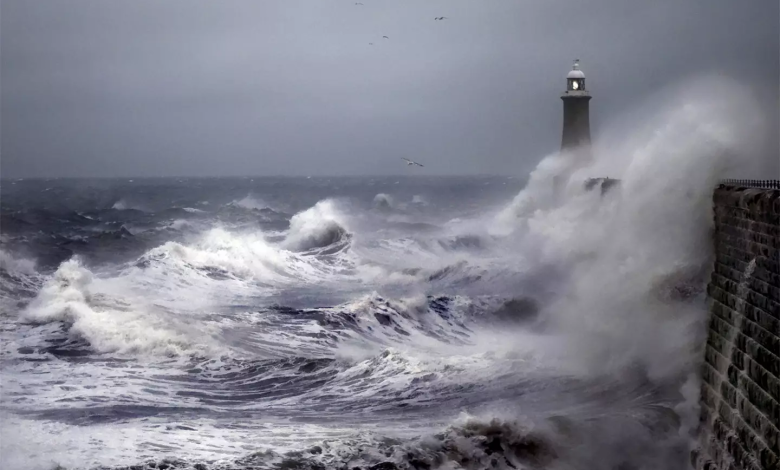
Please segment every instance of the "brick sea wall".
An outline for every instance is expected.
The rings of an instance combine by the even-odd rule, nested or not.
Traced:
[[[692,454],[692,463],[696,469],[713,470],[780,470],[780,189],[766,189],[746,187],[738,181],[720,185],[714,192],[714,210],[716,258],[708,289],[710,308],[709,328],[702,375],[699,446]],[[778,186],[762,184],[763,188],[773,188]]]

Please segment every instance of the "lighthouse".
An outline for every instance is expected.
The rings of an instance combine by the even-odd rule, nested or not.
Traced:
[[[592,158],[589,116],[589,103],[591,96],[586,87],[585,76],[579,65],[579,60],[575,60],[573,65],[566,78],[566,89],[561,96],[563,103],[563,123],[561,145],[561,153],[567,162],[564,169],[553,177],[553,187],[554,197],[557,201],[561,201],[565,192],[565,188],[574,172],[590,163]],[[603,181],[586,185],[586,189],[590,189],[594,184],[604,188]]]
[[[575,60],[571,71],[568,72],[566,90],[561,96],[563,103],[563,123],[561,151],[570,151],[580,147],[590,147],[589,103],[591,96],[585,87],[585,75],[579,67],[579,60]]]

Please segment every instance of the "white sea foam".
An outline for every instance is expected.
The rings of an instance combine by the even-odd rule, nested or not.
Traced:
[[[200,269],[214,269],[223,271],[228,275],[270,281],[276,279],[281,280],[288,275],[287,267],[291,267],[292,255],[276,248],[266,241],[261,234],[234,234],[222,228],[208,230],[195,244],[186,245],[175,242],[169,242],[157,249],[152,250],[152,254],[161,253],[167,258],[181,261],[184,265]]]
[[[381,210],[386,210],[391,209],[395,206],[392,196],[384,193],[380,193],[375,196],[373,201],[374,207]]]
[[[192,349],[191,341],[180,331],[176,331],[172,321],[166,319],[162,312],[154,312],[151,305],[139,305],[140,299],[129,301],[107,294],[99,289],[92,291],[96,280],[93,274],[75,258],[63,263],[43,286],[37,296],[20,314],[25,320],[37,323],[61,321],[69,325],[70,334],[85,339],[97,352],[136,353],[148,353],[168,355],[177,355]]]
[[[136,210],[143,211],[143,209],[129,202],[124,199],[121,199],[113,204],[112,209],[123,211],[121,210]]]
[[[0,271],[4,271],[5,275],[0,276],[0,316],[10,312],[16,311],[19,307],[20,296],[28,296],[33,294],[38,289],[40,282],[40,277],[36,270],[36,265],[35,261],[12,255],[3,250],[0,250]]]
[[[192,223],[190,221],[182,219],[177,219],[170,222],[165,227],[174,230],[181,230],[192,227]]]
[[[319,202],[314,206],[293,216],[290,222],[290,229],[281,246],[294,251],[303,251],[315,248],[322,248],[344,240],[349,235],[347,218],[339,209],[336,201],[328,199]]]
[[[272,209],[268,204],[254,196],[249,194],[242,199],[233,201],[229,204],[239,207],[246,209],[253,210]]]
[[[0,268],[9,272],[28,275],[32,275],[36,274],[35,265],[37,264],[32,260],[16,257],[3,250],[0,250]]]
[[[424,196],[420,195],[414,195],[412,199],[412,204],[426,206],[429,204],[427,200]]]
[[[185,290],[193,287],[193,283],[201,286],[209,279],[216,280],[217,284],[232,280],[239,281],[252,281],[265,285],[269,292],[276,288],[287,287],[302,283],[329,279],[338,283],[339,275],[352,268],[352,263],[345,259],[339,264],[325,263],[315,257],[298,254],[268,241],[262,233],[232,232],[222,228],[213,228],[189,243],[169,242],[146,253],[141,259],[148,261],[160,277],[169,276]],[[304,227],[300,233],[307,234],[308,227]],[[240,288],[240,285],[234,284],[230,288]],[[216,289],[216,284],[209,289]],[[304,237],[303,242],[310,241]],[[224,285],[220,290],[225,291]]]

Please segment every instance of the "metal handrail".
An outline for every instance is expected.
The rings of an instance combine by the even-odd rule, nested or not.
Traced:
[[[749,188],[764,189],[780,189],[780,180],[763,180],[741,179],[724,179],[720,181],[720,185],[743,187]]]

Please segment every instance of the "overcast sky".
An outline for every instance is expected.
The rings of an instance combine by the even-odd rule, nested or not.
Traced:
[[[580,58],[592,93],[591,124],[596,137],[605,123],[636,106],[657,90],[693,74],[715,71],[737,78],[759,92],[777,130],[780,77],[780,1],[774,0],[658,0],[639,2],[620,0],[362,0],[299,0],[255,1],[171,0],[2,0],[0,14],[1,165],[2,177],[88,176],[400,174],[399,156],[426,162],[424,171],[434,173],[526,173],[545,155],[559,148],[562,116],[561,94],[572,59]]]

